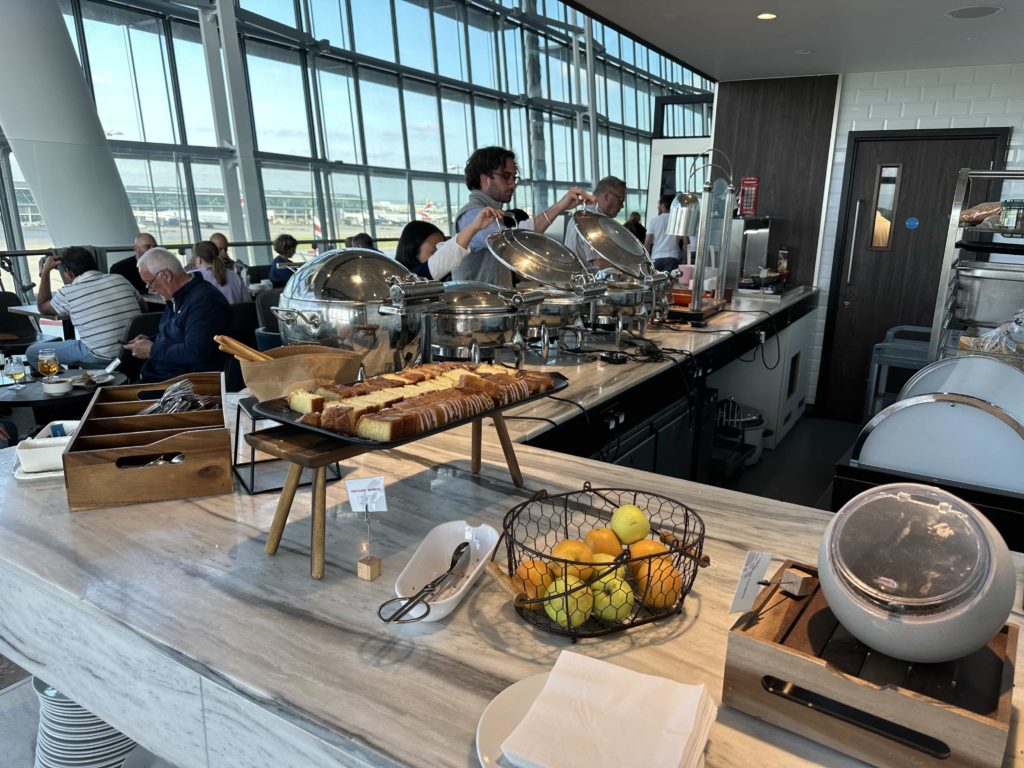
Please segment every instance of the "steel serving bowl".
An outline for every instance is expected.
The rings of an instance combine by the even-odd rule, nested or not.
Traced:
[[[367,375],[397,370],[414,361],[419,351],[421,319],[417,313],[383,314],[380,310],[383,302],[389,302],[391,285],[395,280],[414,281],[416,276],[395,260],[375,251],[364,249],[342,249],[324,253],[301,266],[288,282],[273,313],[278,319],[284,344],[312,343],[367,353],[364,364]]]
[[[470,281],[445,282],[441,304],[431,310],[427,318],[430,330],[430,343],[444,355],[460,357],[471,356],[470,350],[503,346],[515,342],[525,311],[543,301],[543,292],[520,292],[485,283]]]

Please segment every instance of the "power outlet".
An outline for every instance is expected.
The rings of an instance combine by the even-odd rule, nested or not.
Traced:
[[[766,331],[762,330],[758,330],[758,336],[759,344],[764,345],[766,338]]]

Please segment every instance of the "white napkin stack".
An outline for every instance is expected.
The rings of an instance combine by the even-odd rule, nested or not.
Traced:
[[[661,768],[695,768],[701,761],[710,728],[717,714],[717,707],[703,685],[687,685],[656,676],[639,673],[576,653],[562,651],[543,689],[523,719],[502,745],[503,754],[516,768],[620,768],[624,766],[657,766]]]

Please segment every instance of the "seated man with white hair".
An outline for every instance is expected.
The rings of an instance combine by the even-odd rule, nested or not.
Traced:
[[[155,339],[140,335],[124,345],[135,357],[146,360],[141,375],[142,381],[160,381],[191,372],[220,371],[224,368],[225,359],[213,337],[220,334],[231,334],[232,314],[228,302],[219,290],[200,275],[187,273],[176,256],[163,248],[152,248],[139,259],[138,269],[148,291],[159,294],[167,300]]]

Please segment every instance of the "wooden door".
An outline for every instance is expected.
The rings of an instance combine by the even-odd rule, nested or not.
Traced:
[[[829,417],[852,421],[861,421],[873,345],[883,340],[887,330],[897,325],[931,326],[956,178],[960,168],[1003,168],[1009,129],[979,129],[960,131],[934,131],[851,133],[843,196],[843,211],[833,269],[816,411]],[[979,185],[971,205],[999,192]]]

